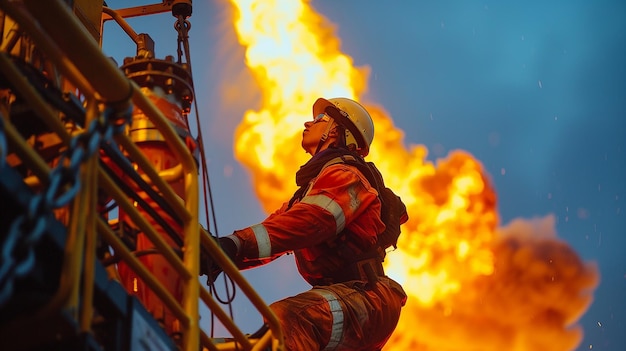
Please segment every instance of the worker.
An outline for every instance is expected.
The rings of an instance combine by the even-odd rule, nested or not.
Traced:
[[[382,260],[369,257],[359,260],[376,245],[377,237],[386,227],[381,218],[381,202],[375,188],[360,169],[349,163],[335,160],[349,159],[364,163],[374,136],[374,127],[370,114],[362,105],[348,98],[319,98],[313,105],[313,120],[305,122],[302,137],[302,148],[313,157],[296,172],[296,182],[299,187],[292,199],[260,223],[235,232],[219,239],[222,248],[241,270],[265,264],[288,252],[293,252],[300,275],[314,287],[306,292],[272,303],[270,307],[280,321],[285,337],[285,346],[288,351],[330,350],[380,350],[393,332],[399,319],[401,307],[406,303],[406,294],[398,283],[383,274]],[[221,270],[213,264],[209,278],[214,280]]]

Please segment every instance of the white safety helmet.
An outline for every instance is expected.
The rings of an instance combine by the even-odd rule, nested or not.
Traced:
[[[364,157],[368,155],[370,146],[373,140],[374,134],[374,127],[372,119],[369,113],[362,105],[351,99],[345,98],[332,98],[330,99],[318,98],[313,105],[313,115],[314,117],[324,113],[333,118],[339,124],[345,128],[345,137],[347,146],[354,144],[358,153]]]

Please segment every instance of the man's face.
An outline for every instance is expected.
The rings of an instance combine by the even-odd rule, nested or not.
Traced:
[[[312,121],[308,121],[303,124],[305,128],[302,135],[302,147],[308,154],[314,155],[320,141],[324,132],[327,132],[328,125],[331,121],[330,117],[324,114],[317,115]]]

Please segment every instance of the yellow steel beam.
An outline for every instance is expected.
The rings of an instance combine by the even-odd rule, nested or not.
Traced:
[[[201,329],[200,334],[201,346],[202,346],[210,351],[219,351],[218,349],[211,338],[209,338]]]
[[[49,181],[50,168],[37,152],[24,140],[20,134],[11,123],[5,123],[4,127],[4,131],[11,146],[13,146],[14,152],[18,155],[20,159],[35,175],[42,184]],[[5,117],[0,115],[0,119]]]
[[[63,2],[56,0],[52,0],[43,2],[39,0],[23,0],[24,4],[43,29],[71,62],[75,64],[78,69],[92,85],[100,98],[108,103],[115,104],[122,110],[126,109],[132,92],[132,88],[128,79],[109,58],[105,57],[97,43],[84,26]]]
[[[267,345],[271,342],[272,338],[272,334],[271,330],[269,330],[257,341],[252,349],[252,351],[260,351],[266,348]],[[275,344],[273,350],[278,350]]]
[[[170,310],[179,321],[183,327],[189,328],[191,323],[188,315],[179,303],[129,250],[123,242],[117,236],[103,219],[97,218],[97,228],[99,233],[111,246],[115,250],[115,254],[120,256],[142,280],[161,300]],[[195,350],[197,351],[197,345]]]
[[[202,245],[209,250],[213,258],[222,268],[224,272],[229,275],[232,280],[240,287],[243,293],[247,296],[250,301],[266,319],[280,350],[284,349],[284,341],[283,332],[279,322],[276,316],[273,312],[243,276],[234,264],[223,252],[214,239],[210,237],[206,231],[202,228],[201,235]]]
[[[201,288],[200,295],[202,300],[217,317],[227,330],[232,334],[235,339],[243,345],[245,349],[250,349],[251,345],[248,339],[241,331],[236,325],[233,321],[219,305],[215,301],[213,297],[203,288]]]
[[[8,0],[0,0],[0,5],[5,13],[19,24],[20,28],[27,32],[30,37],[36,42],[38,47],[41,51],[46,53],[46,57],[55,63],[60,69],[63,74],[71,78],[72,81],[83,94],[90,96],[94,96],[94,90],[90,83],[80,71],[76,67],[47,34],[38,27],[37,22],[33,17],[20,6],[13,4]]]
[[[185,171],[185,206],[193,219],[184,223],[184,232],[185,252],[184,263],[190,274],[196,277],[199,273],[199,259],[200,261],[198,210],[198,191],[197,168],[191,155],[161,112],[141,93],[138,87],[125,77],[121,71],[107,58],[101,52],[98,46],[64,4],[57,0],[43,2],[35,0],[24,0],[25,5],[42,27],[93,86],[100,98],[106,102],[118,105],[120,111],[126,108],[128,99],[132,96],[133,101],[153,122],[177,155]],[[189,279],[185,281],[183,305],[190,318],[191,323],[187,331],[183,336],[183,343],[185,350],[194,350],[199,343],[198,311],[199,297],[199,279]]]
[[[69,144],[70,136],[65,127],[60,121],[58,117],[45,101],[15,66],[11,60],[4,53],[0,53],[0,70],[8,80],[12,82],[16,89],[25,99],[29,101],[30,105],[37,114],[50,129],[59,135],[61,139],[65,141],[66,144]]]
[[[82,332],[86,332],[90,331],[94,314],[93,311],[93,300],[95,276],[97,239],[96,224],[96,213],[98,193],[98,172],[99,156],[96,152],[86,163],[84,167],[83,189],[88,195],[86,206],[89,210],[86,215],[84,249],[83,268],[82,295],[79,314],[79,327]],[[97,103],[94,99],[88,101],[87,106],[86,125],[88,125],[100,116]]]
[[[183,334],[183,347],[185,351],[195,351],[200,343],[199,334],[199,294],[200,286],[198,277],[200,270],[200,228],[198,214],[199,201],[198,186],[198,173],[195,161],[184,143],[178,136],[169,122],[158,108],[143,94],[135,83],[131,82],[133,89],[132,102],[147,115],[159,130],[177,156],[182,165],[184,170],[185,190],[184,195],[186,208],[192,217],[184,223],[184,263],[189,272],[194,278],[185,281],[183,292],[183,307],[188,314],[191,323],[187,332]]]
[[[137,85],[126,78],[123,74],[108,58],[104,57],[97,45],[64,4],[57,0],[43,2],[35,0],[24,0],[24,3],[54,42],[48,49],[57,54],[52,59],[63,67],[76,67],[75,72],[69,72],[79,79],[84,76],[86,82],[90,82],[98,97],[106,102],[119,104],[120,111],[125,108],[129,97],[147,115],[159,130],[178,157],[184,170],[185,192],[185,209],[187,214],[184,218],[184,257],[183,264],[186,269],[183,308],[188,322],[182,324],[187,327],[183,334],[183,346],[186,351],[196,350],[199,344],[198,305],[200,294],[200,286],[198,282],[200,254],[200,233],[198,219],[198,181],[197,170],[194,159],[162,113],[141,93]],[[283,349],[283,337],[281,328],[273,313],[245,280],[234,265],[222,254],[215,254],[215,258],[248,296],[253,304],[267,319],[273,334],[275,347]],[[221,251],[215,242],[206,235],[202,235],[202,242],[213,253]],[[40,45],[39,41],[49,38],[45,35],[33,36],[34,40]],[[99,220],[98,226],[101,231],[108,227]],[[137,260],[129,253],[125,260]],[[0,0],[0,4],[7,6],[9,0]],[[36,28],[30,28],[29,32],[40,33]],[[158,290],[158,282],[152,282]],[[63,137],[63,131],[56,131]],[[122,145],[128,150],[133,148]],[[92,88],[86,84],[85,89]],[[164,298],[168,302],[167,293]]]
[[[157,14],[171,11],[171,5],[167,5],[164,1],[163,3],[149,5],[145,5],[127,8],[119,9],[115,10],[120,17],[125,18],[129,18],[148,15]],[[112,16],[108,13],[105,12],[102,16],[102,20],[105,21],[110,20]]]
[[[100,36],[101,9],[103,5],[103,1],[83,0],[73,0],[73,8],[74,12],[95,39],[98,40]]]
[[[155,228],[150,224],[130,201],[125,193],[121,190],[104,170],[100,169],[99,175],[102,187],[116,200],[121,209],[125,211],[133,221],[150,240],[164,257],[180,275],[183,280],[189,280],[193,277],[197,277],[197,275],[193,276],[186,268],[183,262]]]
[[[124,151],[128,153],[133,161],[138,164],[147,177],[143,177],[143,178],[156,186],[161,191],[162,195],[168,203],[173,208],[176,213],[183,221],[187,221],[191,220],[191,213],[186,209],[185,204],[182,199],[178,196],[167,182],[166,178],[161,177],[161,173],[156,171],[152,166],[151,163],[136,145],[130,139],[127,135],[120,134],[115,136],[115,140],[123,147]],[[179,177],[183,174],[181,165]]]

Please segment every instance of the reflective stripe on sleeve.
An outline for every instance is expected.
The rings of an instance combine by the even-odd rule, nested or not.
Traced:
[[[342,232],[345,226],[345,215],[340,205],[332,199],[327,196],[323,195],[309,195],[311,196],[306,196],[299,202],[306,203],[318,206],[330,212],[334,216],[336,225],[336,234]]]
[[[311,291],[319,294],[326,299],[329,305],[330,312],[332,313],[333,321],[330,338],[328,343],[323,350],[335,350],[341,342],[343,337],[344,319],[344,313],[342,309],[341,305],[334,293],[327,290],[319,289],[312,289]]]
[[[269,235],[265,227],[261,224],[257,224],[250,227],[254,233],[257,244],[258,250],[258,258],[269,258],[271,255],[271,244],[270,240]]]

